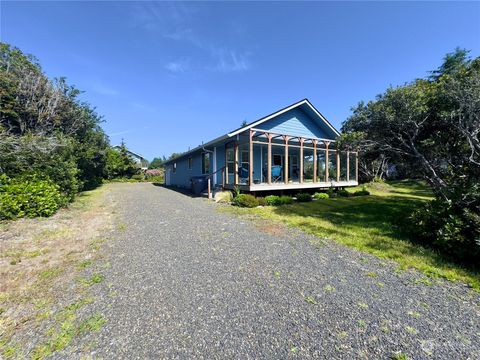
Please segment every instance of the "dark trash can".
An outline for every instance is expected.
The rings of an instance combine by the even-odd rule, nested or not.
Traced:
[[[207,180],[205,176],[195,176],[191,178],[191,189],[193,194],[198,195],[202,193],[207,187]]]

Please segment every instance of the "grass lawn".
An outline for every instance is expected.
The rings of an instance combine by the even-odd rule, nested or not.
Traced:
[[[69,345],[77,335],[89,331],[96,331],[104,322],[103,317],[100,313],[87,318],[80,318],[80,309],[86,307],[94,301],[89,292],[89,287],[103,280],[103,275],[94,273],[85,278],[90,269],[86,269],[102,261],[101,247],[106,239],[102,236],[113,228],[113,206],[111,199],[106,199],[110,191],[108,185],[100,188],[79,194],[76,201],[49,218],[20,219],[13,221],[0,221],[0,359],[8,359],[27,358],[42,359]]]
[[[432,198],[428,188],[420,183],[411,181],[401,181],[384,184],[371,184],[367,186],[372,195],[358,197],[323,199],[307,203],[300,203],[275,207],[262,207],[251,209],[232,207],[227,208],[229,212],[248,215],[254,214],[266,219],[296,227],[322,238],[332,239],[340,243],[377,256],[395,260],[402,269],[415,268],[423,272],[430,277],[438,277],[465,282],[480,292],[480,273],[463,267],[448,261],[436,252],[414,243],[406,230],[408,226],[408,216],[415,208]],[[351,192],[359,189],[352,187]]]

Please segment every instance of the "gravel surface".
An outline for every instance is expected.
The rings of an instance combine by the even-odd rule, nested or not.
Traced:
[[[296,230],[279,227],[265,231],[257,223],[219,212],[216,205],[202,198],[193,198],[168,189],[143,183],[111,185],[117,194],[119,225],[114,240],[106,250],[110,268],[101,270],[106,279],[95,288],[97,301],[93,304],[91,312],[102,312],[107,322],[99,332],[85,335],[67,352],[59,353],[58,357],[80,357],[86,355],[108,359],[178,358],[183,359],[252,359],[264,358],[387,359],[400,352],[414,359],[480,359],[480,295],[462,284],[430,279],[415,271],[398,271],[394,264],[327,241],[318,243],[318,239]]]

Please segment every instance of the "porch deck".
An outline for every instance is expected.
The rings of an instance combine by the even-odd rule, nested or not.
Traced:
[[[267,184],[269,183],[254,184],[250,185],[246,184],[232,185],[234,184],[225,184],[224,187],[226,189],[233,189],[235,186],[244,191],[249,191],[253,192],[262,191],[292,190],[311,189],[323,189],[339,187],[349,187],[358,185],[357,181],[335,181],[331,182],[305,182],[301,183],[297,182],[293,182],[286,184],[282,182]]]

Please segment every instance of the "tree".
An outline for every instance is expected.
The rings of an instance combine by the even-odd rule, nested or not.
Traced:
[[[0,170],[12,177],[19,176],[26,172],[39,172],[55,181],[69,198],[73,199],[77,191],[97,185],[103,176],[103,171],[108,140],[100,125],[103,120],[90,105],[77,99],[81,91],[67,84],[66,79],[62,77],[51,80],[43,72],[38,60],[32,56],[23,54],[20,50],[5,43],[0,44]]]
[[[123,139],[118,149],[112,148],[108,149],[107,153],[105,171],[105,176],[107,179],[124,178],[130,178],[134,175],[139,173],[139,169],[135,162],[132,158],[128,153],[126,146]]]
[[[167,160],[165,156],[161,157],[156,157],[151,161],[149,165],[149,169],[159,169],[164,167],[164,164]]]
[[[368,177],[376,175],[378,171],[368,172],[367,165],[386,161],[403,166],[408,173],[423,177],[430,185],[436,197],[436,201],[426,206],[422,211],[415,214],[415,223],[422,238],[432,245],[446,251],[452,256],[473,261],[480,256],[480,58],[469,59],[465,50],[458,49],[453,53],[447,54],[442,65],[426,79],[419,79],[398,87],[388,89],[374,100],[366,104],[362,102],[353,109],[353,113],[342,126],[343,136],[340,142],[340,146],[360,148],[362,162],[359,169]]]

